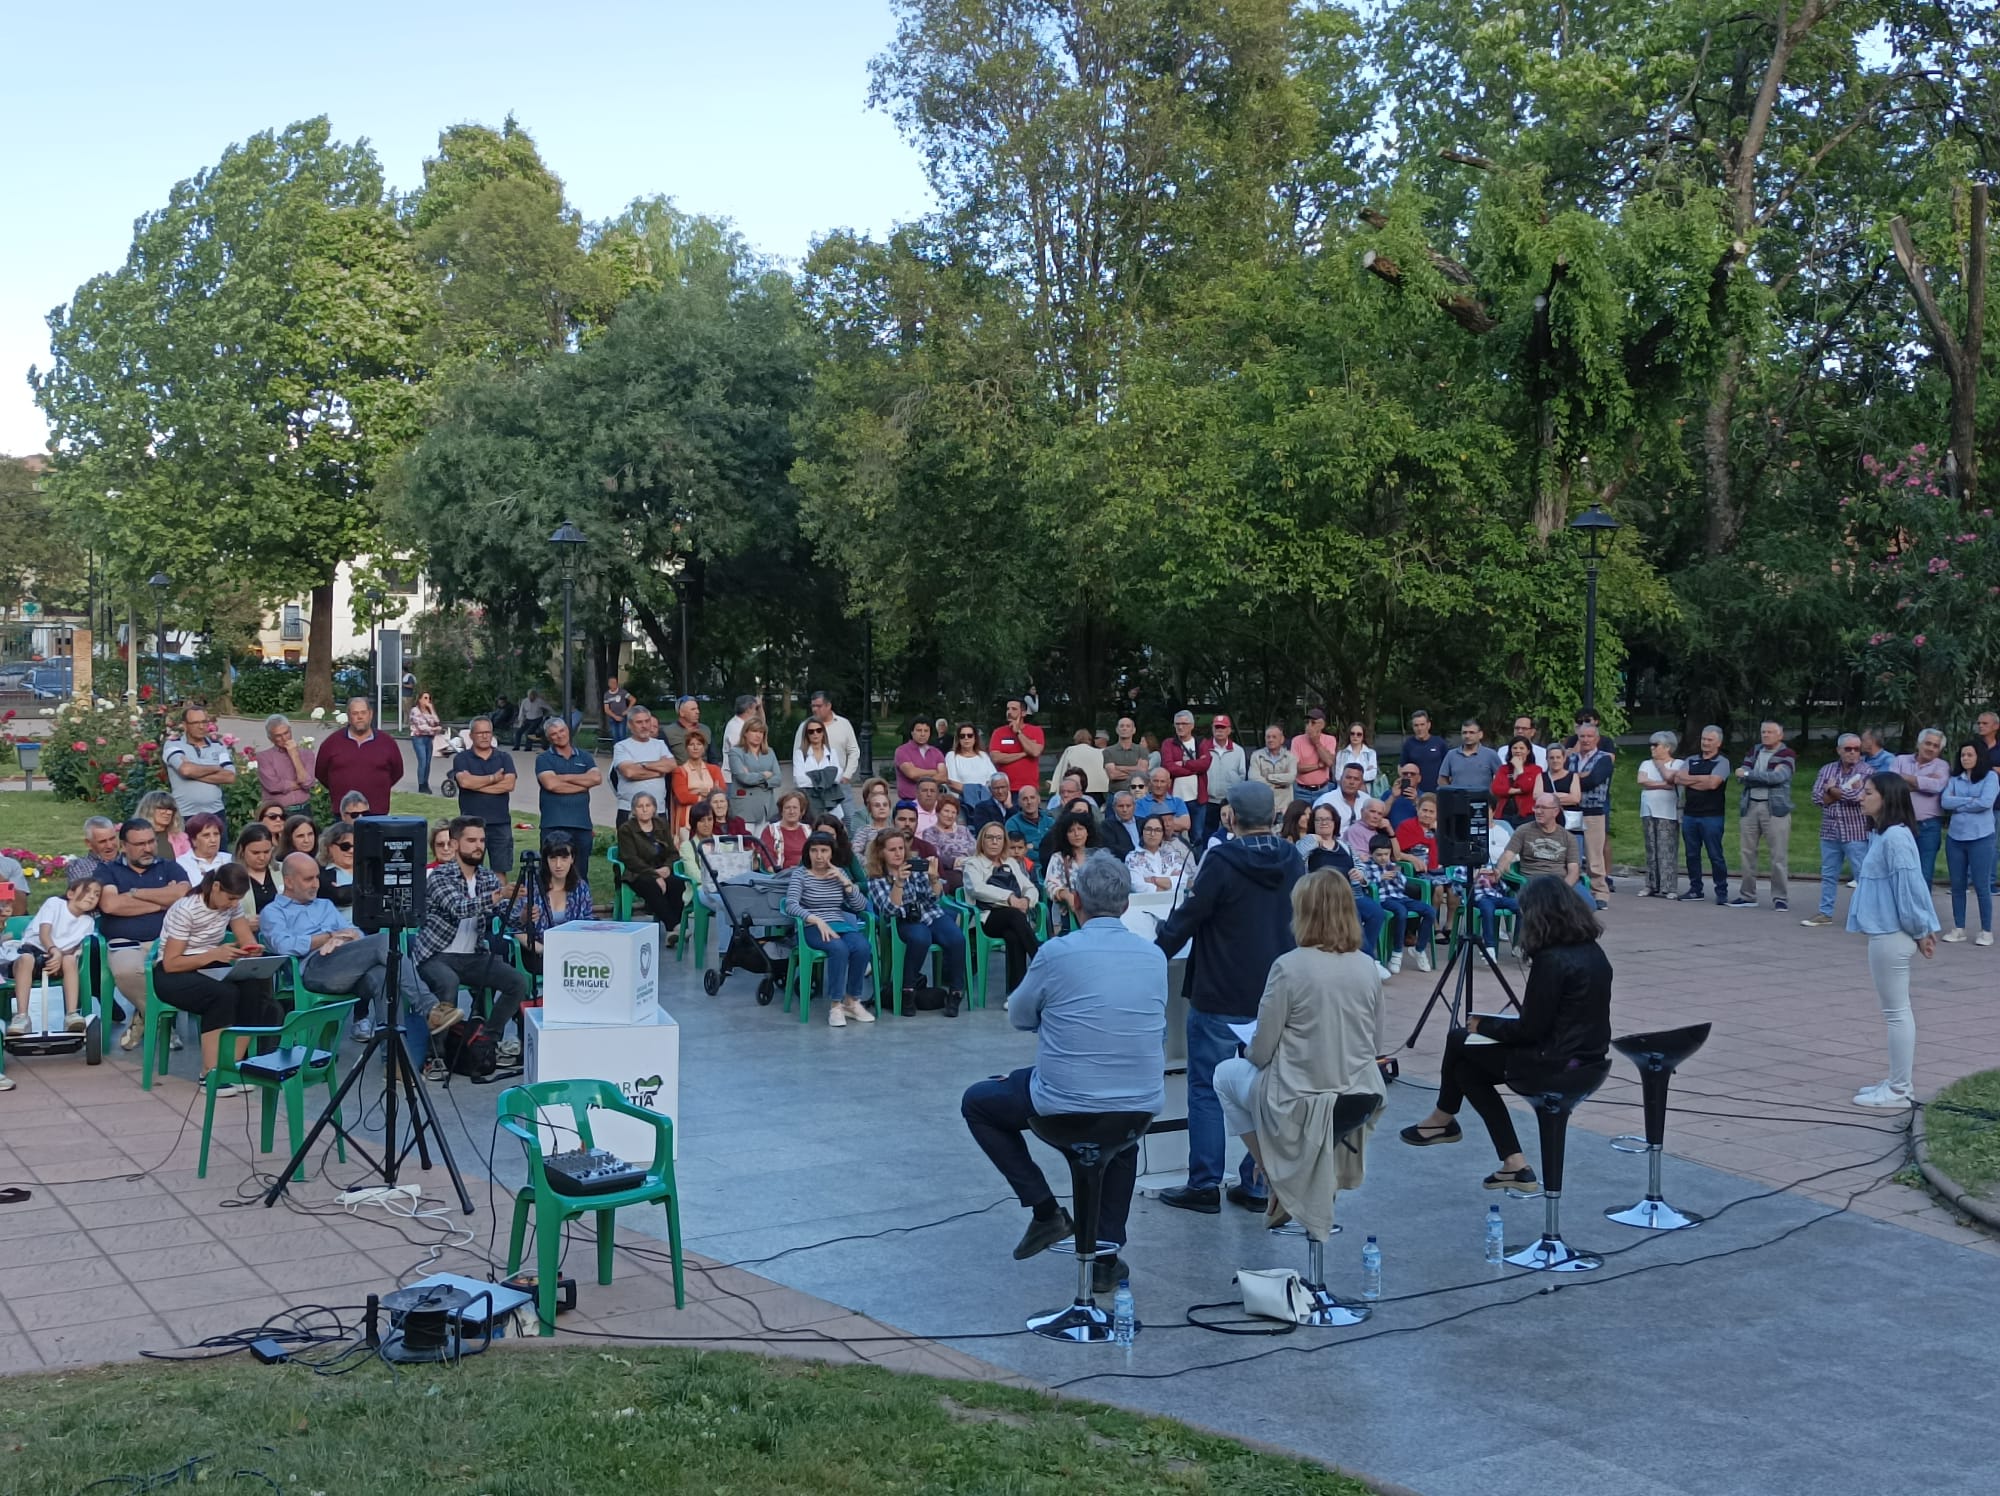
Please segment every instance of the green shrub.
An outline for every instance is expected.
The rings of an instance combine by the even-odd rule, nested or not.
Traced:
[[[273,713],[298,714],[303,710],[304,673],[299,667],[270,663],[247,666],[238,672],[232,694],[238,715],[260,719]]]

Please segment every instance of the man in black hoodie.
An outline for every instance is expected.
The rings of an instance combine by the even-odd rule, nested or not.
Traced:
[[[1170,956],[1192,938],[1193,948],[1186,972],[1189,1172],[1186,1185],[1162,1192],[1162,1203],[1202,1213],[1218,1214],[1226,1144],[1222,1109],[1212,1085],[1215,1066],[1236,1053],[1237,1041],[1228,1024],[1254,1022],[1272,961],[1293,948],[1290,894],[1306,867],[1294,847],[1271,833],[1274,804],[1270,787],[1259,780],[1232,785],[1227,798],[1237,828],[1234,839],[1210,847],[1183,903],[1157,928],[1156,941]],[[1264,1184],[1247,1154],[1228,1198],[1247,1209],[1263,1212],[1267,1202]]]

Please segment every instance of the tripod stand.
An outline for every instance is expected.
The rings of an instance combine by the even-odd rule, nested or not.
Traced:
[[[262,1200],[267,1209],[277,1202],[325,1129],[330,1125],[387,1185],[395,1185],[402,1162],[414,1147],[422,1170],[433,1166],[425,1133],[429,1133],[449,1173],[464,1215],[472,1215],[474,1207],[428,1094],[423,1090],[404,1041],[400,972],[404,957],[392,933],[386,978],[387,1022],[366,1042],[359,1057]],[[338,1119],[341,1106],[379,1049],[383,1053],[385,1065],[384,1128],[382,1157],[379,1162]],[[398,1147],[398,1086],[408,1104],[412,1127],[410,1140]]]
[[[1461,1026],[1465,1014],[1471,1010],[1474,962],[1466,953],[1475,949],[1506,996],[1508,1006],[1519,1011],[1519,1004],[1505,977],[1484,945],[1477,940],[1474,925],[1474,867],[1469,856],[1464,865],[1465,889],[1456,930],[1447,962],[1405,1043],[1406,1049],[1414,1047],[1432,1011],[1441,1000],[1445,1000],[1451,1027]]]

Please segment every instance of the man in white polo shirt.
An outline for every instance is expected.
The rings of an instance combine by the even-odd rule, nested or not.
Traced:
[[[669,804],[668,795],[661,781],[673,773],[675,766],[674,756],[668,744],[659,737],[659,722],[645,706],[635,705],[627,715],[627,725],[630,735],[619,742],[613,750],[611,765],[614,777],[617,804],[616,823],[621,825],[630,817],[633,797],[642,791],[652,795],[656,804],[663,809]]]

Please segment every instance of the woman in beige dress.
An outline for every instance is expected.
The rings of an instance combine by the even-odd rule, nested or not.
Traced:
[[[1382,1097],[1385,1087],[1376,1063],[1382,1045],[1384,988],[1374,957],[1363,950],[1360,924],[1347,878],[1323,868],[1298,881],[1291,896],[1296,947],[1272,963],[1247,1057],[1230,1058],[1216,1068],[1213,1081],[1229,1130],[1241,1136],[1269,1182],[1271,1202],[1266,1224],[1274,1227],[1296,1217],[1312,1240],[1323,1242],[1330,1236],[1335,1193],[1361,1184],[1366,1128],[1339,1147],[1332,1146],[1334,1105],[1340,1096],[1360,1092]]]

